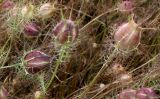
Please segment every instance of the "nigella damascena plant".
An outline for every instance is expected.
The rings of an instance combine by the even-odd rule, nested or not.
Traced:
[[[115,33],[114,36],[115,41],[119,48],[125,50],[131,50],[137,47],[140,42],[141,38],[141,30],[138,25],[138,23],[137,25],[133,19],[131,20],[130,21],[119,26],[119,27]]]
[[[137,90],[136,94],[136,98],[139,99],[158,99],[156,94],[154,90],[151,88],[139,88],[141,89]]]
[[[73,22],[75,21],[69,20],[62,20],[62,21],[58,23],[55,27],[52,32],[55,37],[56,37],[59,42],[63,44],[64,43],[67,41],[73,41],[77,38],[79,30],[78,31],[78,26]]]
[[[30,37],[35,37],[39,35],[40,31],[40,27],[37,23],[33,22],[31,22],[27,23],[24,27],[24,32],[25,36]]]
[[[35,51],[31,51],[27,53],[24,57],[24,63],[26,71],[31,74],[34,74],[42,70],[46,67],[49,66],[50,62],[50,57],[46,54],[44,52],[33,50]]]
[[[129,13],[133,12],[134,8],[134,2],[131,0],[123,0],[118,7],[120,12],[125,13]]]

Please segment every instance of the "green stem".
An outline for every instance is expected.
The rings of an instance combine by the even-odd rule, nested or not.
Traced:
[[[14,65],[0,67],[0,71],[2,69],[5,69],[15,67],[21,63],[16,63],[18,64],[12,64]]]
[[[67,51],[68,46],[67,45],[63,45],[65,46],[62,46],[61,50],[60,48],[59,58],[56,63],[56,66],[51,78],[51,79],[47,85],[46,88],[47,91],[48,89],[54,80],[55,77],[59,67],[65,57],[66,56],[67,56],[68,49]]]

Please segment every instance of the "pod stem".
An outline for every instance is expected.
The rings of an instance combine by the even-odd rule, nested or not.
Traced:
[[[54,80],[55,77],[58,71],[59,66],[61,65],[63,60],[65,60],[66,56],[68,57],[68,53],[69,55],[68,51],[69,53],[70,43],[68,44],[69,43],[65,44],[60,48],[59,57],[55,65],[55,69],[54,70],[51,78],[49,82],[46,86],[46,90],[48,90]]]

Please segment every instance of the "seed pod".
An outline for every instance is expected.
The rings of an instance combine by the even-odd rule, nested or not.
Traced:
[[[152,88],[139,88],[141,89],[137,90],[136,94],[136,98],[139,99],[158,99],[157,96]]]
[[[3,87],[1,87],[0,92],[0,99],[7,99],[8,95],[8,91]]]
[[[9,10],[15,6],[14,2],[10,0],[4,0],[2,4],[2,9]]]
[[[26,36],[33,37],[38,36],[40,32],[40,28],[36,23],[32,22],[28,23],[27,23],[24,28],[24,33]]]
[[[131,13],[134,9],[134,5],[133,1],[129,0],[124,0],[126,1],[122,1],[118,8],[119,8],[119,12],[120,11],[123,13]]]
[[[47,18],[51,17],[55,9],[54,5],[50,3],[46,3],[42,5],[39,10],[39,15],[43,18]]]
[[[136,90],[132,89],[127,89],[125,90],[124,90],[119,94],[117,99],[137,99],[135,98],[136,92]]]
[[[73,41],[77,38],[79,30],[78,29],[77,25],[75,25],[75,23],[73,21],[69,20],[64,20],[60,22],[55,26],[54,30],[53,28],[53,33],[57,38],[60,43],[63,43],[69,40],[69,41]]]
[[[24,6],[21,11],[22,17],[27,18],[32,18],[33,16],[35,7],[31,4]]]
[[[48,56],[44,53],[40,51],[32,51],[28,53],[27,53],[24,58],[25,66],[26,69],[28,73],[29,73],[33,74],[38,72],[45,68],[47,66],[49,66],[50,61],[50,57]]]
[[[135,23],[133,19],[127,23],[123,24],[120,26],[119,27],[114,36],[115,41],[120,49],[126,50],[130,50],[134,48],[140,43],[141,35],[141,31],[137,24]]]

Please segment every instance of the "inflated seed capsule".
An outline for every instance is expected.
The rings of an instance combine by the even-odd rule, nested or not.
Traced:
[[[50,61],[50,57],[44,53],[40,51],[31,51],[25,55],[24,58],[25,67],[28,73],[29,73],[33,74],[38,72],[42,70],[46,67],[49,66]]]
[[[130,22],[125,23],[120,26],[119,27],[117,31],[115,32],[114,37],[116,43],[120,49],[126,50],[130,50],[136,48],[136,46],[140,43],[141,37],[141,30],[138,26],[134,21],[133,19],[129,21]]]
[[[38,36],[40,32],[40,26],[37,24],[33,22],[31,22],[27,23],[24,27],[24,32],[25,36],[32,37]]]
[[[60,43],[64,43],[69,40],[69,41],[73,41],[77,38],[79,30],[78,29],[77,25],[71,20],[62,20],[62,21],[58,23],[55,27],[52,32],[53,34],[57,39]]]

